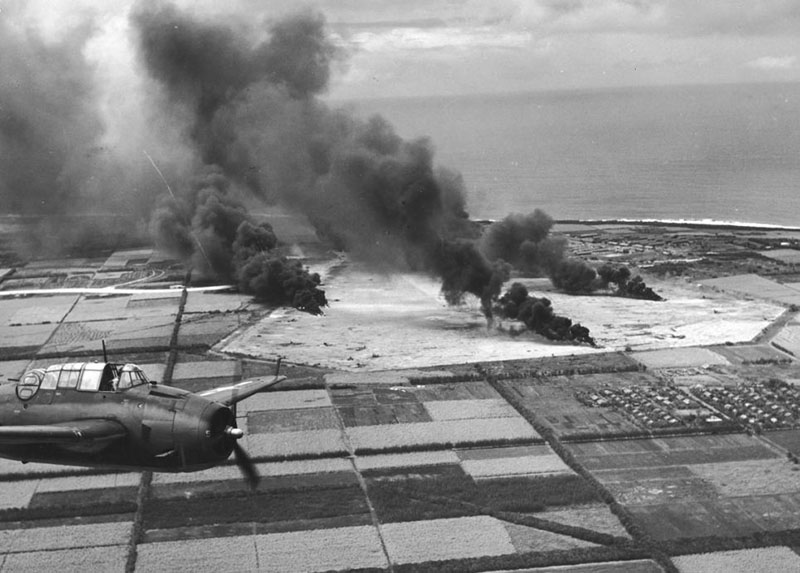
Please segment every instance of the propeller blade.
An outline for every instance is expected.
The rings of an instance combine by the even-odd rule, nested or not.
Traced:
[[[246,481],[252,490],[256,489],[260,480],[260,476],[259,476],[255,466],[249,456],[238,442],[234,442],[234,454],[236,463],[243,475]]]

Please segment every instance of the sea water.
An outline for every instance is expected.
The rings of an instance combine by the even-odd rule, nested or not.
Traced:
[[[378,113],[387,118],[405,138],[430,137],[438,163],[461,172],[464,178],[470,214],[477,218],[500,218],[510,212],[528,212],[538,207],[557,219],[703,219],[800,226],[800,83],[633,88],[492,95],[369,100],[351,103],[359,115]]]

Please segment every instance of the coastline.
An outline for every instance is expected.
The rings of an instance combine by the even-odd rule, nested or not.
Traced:
[[[611,219],[556,219],[554,224],[576,224],[597,225],[632,224],[648,226],[686,227],[691,228],[714,229],[746,230],[767,231],[774,230],[800,232],[800,226],[792,226],[763,223],[756,223],[737,221],[729,221],[709,219],[656,219],[615,218]]]

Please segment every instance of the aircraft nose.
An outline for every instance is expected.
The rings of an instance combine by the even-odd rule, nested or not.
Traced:
[[[211,404],[206,409],[199,423],[199,433],[209,449],[219,455],[227,457],[231,453],[234,441],[243,436],[244,432],[236,427],[235,417],[231,409],[219,404]]]

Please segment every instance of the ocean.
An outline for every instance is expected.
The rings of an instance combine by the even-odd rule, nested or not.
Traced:
[[[436,152],[437,163],[461,172],[465,181],[470,215],[476,218],[500,218],[511,212],[528,212],[540,207],[556,219],[690,219],[800,226],[800,83],[635,88],[448,97],[425,97],[351,102],[358,115],[381,114],[389,120],[403,137],[430,137]]]

